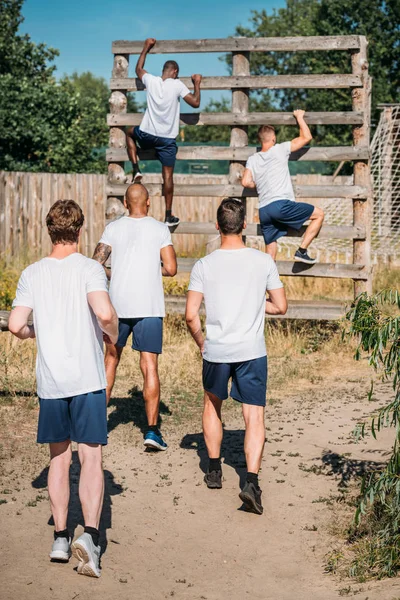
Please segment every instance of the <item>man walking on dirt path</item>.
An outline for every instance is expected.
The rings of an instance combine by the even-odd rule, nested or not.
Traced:
[[[92,257],[104,265],[111,253],[111,271],[110,296],[119,318],[119,335],[116,343],[106,343],[105,363],[107,379],[107,404],[110,399],[120,358],[128,338],[132,333],[132,348],[140,352],[140,366],[144,380],[143,394],[148,425],[144,438],[145,447],[166,451],[167,446],[158,427],[160,396],[160,385],[158,371],[158,357],[162,350],[163,320],[165,309],[162,276],[173,277],[177,271],[176,257],[168,227],[148,215],[150,203],[147,189],[141,184],[131,184],[127,190],[124,203],[130,214],[109,223],[106,227]]]
[[[232,377],[231,397],[241,403],[246,428],[244,446],[247,468],[246,484],[239,495],[246,509],[262,515],[261,491],[258,481],[265,439],[264,413],[266,401],[267,361],[264,333],[265,314],[285,314],[287,307],[286,296],[275,263],[269,255],[254,249],[246,248],[242,240],[242,231],[246,227],[244,206],[241,201],[233,198],[223,200],[217,211],[217,228],[221,235],[221,248],[196,262],[191,274],[186,309],[186,319],[188,327],[203,356],[203,376],[204,396],[203,431],[209,458],[209,467],[204,479],[210,489],[222,488],[222,474],[220,452],[223,434],[221,410],[223,401],[228,397],[228,382]],[[199,312],[203,297],[206,311],[206,339],[202,332]]]
[[[146,56],[156,43],[155,38],[150,38],[145,41],[136,66],[136,74],[146,87],[147,93],[147,108],[140,126],[129,128],[126,133],[127,151],[133,167],[133,183],[141,182],[142,176],[138,164],[137,145],[144,150],[154,149],[157,159],[162,163],[163,193],[165,200],[165,221],[170,228],[179,225],[179,218],[172,214],[173,190],[174,192],[173,175],[177,152],[176,138],[179,132],[180,98],[192,107],[197,109],[200,105],[200,85],[202,76],[198,74],[192,75],[192,80],[194,87],[194,93],[190,92],[186,85],[178,79],[179,67],[175,61],[169,59],[164,65],[161,77],[152,75],[144,69]]]
[[[118,319],[109,297],[105,273],[98,263],[77,252],[77,245],[84,217],[80,208],[73,200],[59,200],[51,208],[46,218],[46,223],[53,246],[49,256],[27,267],[21,275],[9,321],[9,330],[20,339],[37,338],[37,391],[40,405],[37,442],[50,445],[50,465],[48,477],[48,489],[55,528],[50,560],[67,563],[71,555],[71,540],[67,528],[69,496],[69,473],[72,455],[71,441],[77,442],[81,467],[79,493],[85,525],[84,532],[72,545],[72,554],[79,560],[78,573],[100,578],[99,524],[104,494],[104,477],[102,465],[102,445],[107,444],[106,383],[103,356],[103,338],[115,343],[118,335]],[[29,325],[30,312],[33,311],[33,325]]]
[[[276,144],[276,137],[274,128],[268,125],[261,126],[258,131],[258,137],[262,146],[261,151],[249,157],[242,179],[242,186],[249,188],[256,188],[259,196],[259,213],[261,227],[267,251],[275,261],[277,253],[277,240],[288,233],[288,229],[300,230],[306,221],[311,220],[304,234],[301,245],[295,253],[294,261],[313,265],[317,260],[310,257],[307,250],[312,241],[318,234],[322,226],[325,214],[321,208],[302,202],[296,202],[291,180],[288,164],[289,157],[291,153],[299,150],[311,141],[312,135],[309,128],[304,119],[305,110],[295,110],[293,114],[297,120],[300,130],[300,136],[288,142]]]

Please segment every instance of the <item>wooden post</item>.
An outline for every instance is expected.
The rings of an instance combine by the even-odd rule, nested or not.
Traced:
[[[232,76],[246,76],[250,75],[250,52],[232,52]],[[239,115],[247,115],[249,110],[249,89],[238,89],[232,90],[232,113]],[[248,126],[231,126],[230,147],[243,147],[248,145]],[[233,185],[239,184],[245,166],[245,162],[231,160],[229,170],[229,183]],[[241,198],[244,204],[247,213],[247,205],[246,198]]]
[[[352,104],[353,110],[363,112],[363,125],[353,127],[353,146],[363,146],[368,148],[370,143],[370,117],[371,83],[368,73],[367,50],[367,40],[364,36],[360,36],[360,49],[351,54],[352,70],[353,75],[362,77],[362,87],[352,89]],[[372,283],[370,258],[371,252],[371,223],[372,213],[371,208],[372,200],[370,191],[366,201],[353,199],[353,225],[365,227],[366,233],[366,240],[354,240],[353,245],[353,263],[364,265],[369,278],[365,281],[354,281],[354,291],[355,297],[363,292],[372,293]],[[370,162],[365,160],[356,160],[354,164],[354,184],[371,189]]]
[[[126,90],[112,91],[109,102],[111,114],[118,115],[127,113],[127,94]],[[110,162],[108,166],[108,184],[126,184],[128,181],[128,177],[125,173],[124,162]],[[106,219],[111,220],[125,213],[123,205],[123,196],[117,196],[107,198],[106,213]],[[114,78],[128,77],[129,61],[129,53],[122,55],[115,55],[112,76]],[[109,147],[116,149],[126,149],[125,131],[124,127],[119,127],[114,126],[110,127]]]

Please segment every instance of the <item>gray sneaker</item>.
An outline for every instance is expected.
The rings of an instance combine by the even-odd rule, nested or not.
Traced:
[[[58,562],[68,562],[71,555],[71,538],[59,537],[54,540],[51,551],[49,555],[51,561]]]
[[[94,545],[91,535],[88,533],[83,533],[79,538],[72,543],[72,554],[79,562],[78,569],[78,573],[84,575],[97,578],[101,576],[101,570],[99,564],[101,548]]]

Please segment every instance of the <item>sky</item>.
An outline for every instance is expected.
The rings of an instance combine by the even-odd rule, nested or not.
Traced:
[[[234,34],[237,24],[248,26],[252,10],[271,12],[285,5],[285,0],[201,0],[143,0],[139,3],[125,0],[67,0],[25,0],[21,11],[25,19],[21,27],[21,32],[29,34],[35,43],[42,42],[59,50],[61,55],[56,59],[57,76],[88,71],[110,80],[113,61],[110,44],[114,40],[143,40],[148,37],[162,39],[223,38]],[[180,76],[188,76],[194,73],[201,73],[205,75],[227,75],[226,66],[215,52],[191,54],[167,55],[180,63]],[[146,69],[156,74],[160,74],[162,63],[167,59],[166,55],[150,55],[146,62]],[[228,92],[207,91],[202,94],[202,108],[211,98],[220,99],[224,94],[230,97]],[[130,73],[132,77],[137,57],[132,55]],[[143,92],[137,94],[137,100],[143,101]]]

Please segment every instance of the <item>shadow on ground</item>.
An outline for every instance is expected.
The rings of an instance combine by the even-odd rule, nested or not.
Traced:
[[[244,430],[224,430],[223,440],[221,450],[222,463],[234,468],[240,480],[240,487],[244,485],[247,472],[243,446],[244,442]],[[203,433],[186,434],[181,440],[180,447],[187,450],[195,450],[199,458],[199,465],[201,470],[206,474],[208,467],[208,456],[204,440]]]
[[[144,404],[143,392],[136,385],[128,392],[129,396],[122,398],[112,398],[108,407],[115,407],[108,417],[108,431],[110,432],[116,428],[120,424],[132,423],[134,426],[139,428],[142,433],[145,433],[147,428],[147,422]],[[172,413],[166,404],[161,401],[160,404],[158,426],[160,427],[162,423],[162,415],[171,415]]]
[[[340,488],[347,487],[351,480],[359,478],[373,471],[381,470],[384,467],[385,463],[379,461],[363,460],[358,460],[325,450],[322,455],[322,464],[329,469],[326,473],[328,475],[334,475],[340,477],[338,487]]]
[[[70,469],[70,496],[67,528],[73,539],[75,530],[78,525],[84,526],[82,511],[78,492],[80,472],[80,464],[77,450],[72,452],[72,461]],[[99,527],[100,535],[100,543],[102,554],[106,551],[107,545],[107,529],[112,528],[112,496],[123,493],[123,487],[114,481],[114,475],[109,471],[104,469],[105,485],[104,500],[101,518]],[[47,488],[48,468],[47,466],[32,482],[32,487],[36,489]],[[53,516],[49,516],[48,525],[54,526]]]

